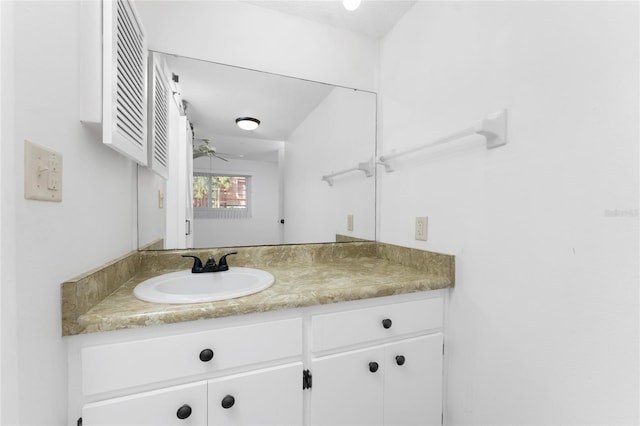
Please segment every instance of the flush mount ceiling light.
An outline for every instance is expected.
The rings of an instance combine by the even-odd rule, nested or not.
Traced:
[[[360,6],[361,0],[343,0],[342,2],[345,9],[349,11],[353,11],[357,9]]]
[[[254,130],[260,125],[260,120],[257,119],[252,117],[240,117],[235,120],[237,125],[242,129],[245,130],[249,131]]]

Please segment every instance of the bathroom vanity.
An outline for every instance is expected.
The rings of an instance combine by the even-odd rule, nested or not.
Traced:
[[[174,253],[146,254],[137,273],[120,287],[75,320],[82,329],[68,337],[69,359],[69,424],[98,425],[378,425],[441,424],[442,409],[444,321],[449,287],[453,286],[453,257],[371,243],[352,245],[328,245],[288,246],[271,250],[293,250],[285,256],[276,252],[270,257],[262,253],[262,267],[275,275],[276,284],[259,294],[218,302],[183,305],[164,305],[139,301],[132,297],[132,287],[150,275],[145,266],[185,261]],[[247,265],[253,257],[252,249],[241,250],[237,260]],[[308,260],[284,261],[294,252]],[[398,254],[406,255],[405,265],[394,263]],[[117,319],[114,304],[121,306],[122,316]],[[82,280],[74,281],[77,295]],[[424,256],[436,256],[429,263]]]

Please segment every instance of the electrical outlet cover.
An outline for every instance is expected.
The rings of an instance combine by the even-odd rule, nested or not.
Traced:
[[[353,231],[354,227],[354,215],[352,214],[348,214],[347,217],[347,231]]]
[[[415,239],[418,240],[423,241],[427,241],[427,227],[428,221],[427,217],[416,217],[415,222]]]

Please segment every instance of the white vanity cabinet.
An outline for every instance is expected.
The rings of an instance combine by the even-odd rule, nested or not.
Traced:
[[[82,426],[117,425],[279,425],[424,425],[441,424],[443,375],[443,328],[445,292],[432,291],[256,314],[127,330],[74,337],[69,345],[70,379],[69,425],[82,417]]]
[[[83,426],[104,425],[116,426],[127,425],[237,425],[270,424],[274,425],[303,424],[302,375],[303,370],[302,317],[254,322],[239,320],[244,325],[235,325],[213,329],[134,339],[87,345],[81,339],[70,346],[70,364],[79,359],[79,368],[71,368],[70,389],[70,400],[79,406]],[[135,335],[148,330],[129,330]],[[85,336],[90,340],[100,340],[98,336]],[[179,329],[183,329],[193,323],[183,323]],[[193,324],[201,329],[207,324]],[[110,339],[117,333],[109,333]]]
[[[316,316],[311,319],[312,349],[316,354],[311,359],[312,386],[310,396],[310,425],[441,425],[442,415],[443,338],[442,330],[443,312],[443,299],[434,298]]]

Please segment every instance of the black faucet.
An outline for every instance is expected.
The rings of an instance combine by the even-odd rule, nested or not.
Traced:
[[[226,271],[230,268],[227,263],[227,256],[237,254],[237,252],[232,252],[226,254],[221,257],[219,262],[220,263],[216,264],[214,257],[210,256],[204,266],[202,262],[197,256],[191,255],[182,255],[182,257],[189,258],[193,258],[194,262],[193,266],[191,270],[192,273],[202,273],[215,272]]]

